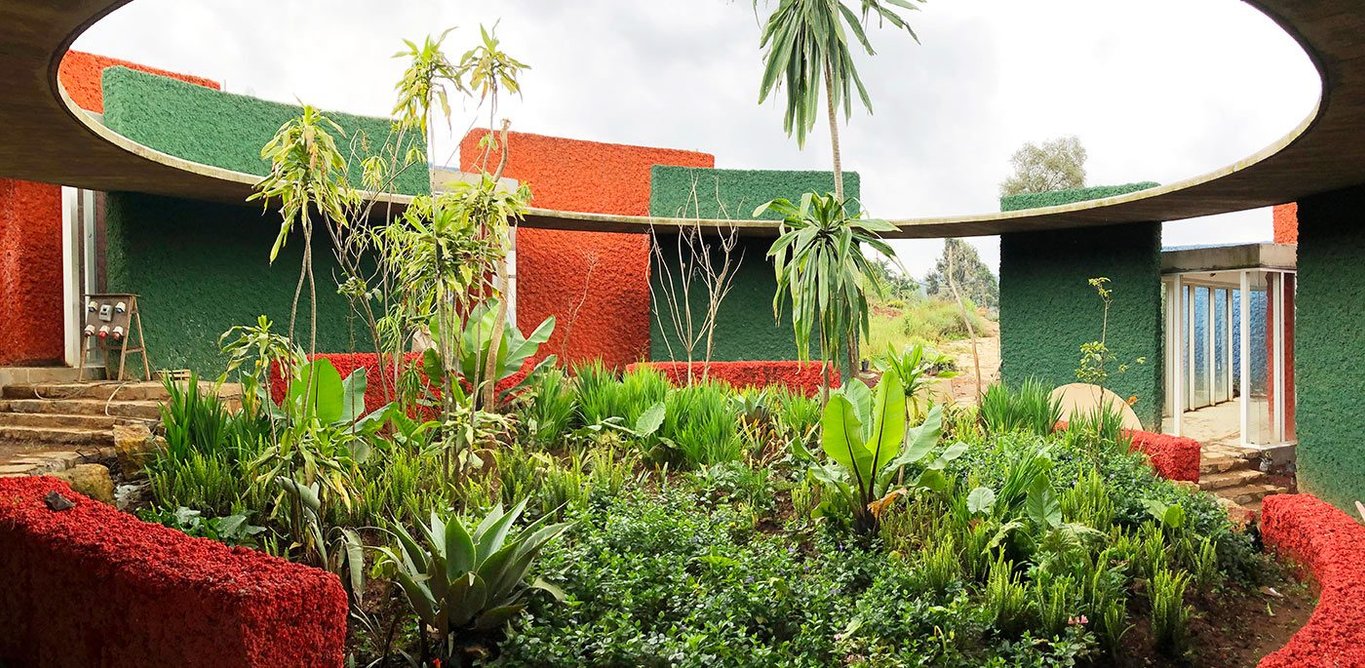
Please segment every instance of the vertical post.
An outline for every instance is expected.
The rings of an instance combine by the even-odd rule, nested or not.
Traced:
[[[1241,270],[1240,275],[1240,347],[1240,439],[1242,446],[1250,445],[1249,433],[1251,404],[1250,399],[1251,388],[1250,359],[1250,300],[1250,270]]]
[[[1233,289],[1229,288],[1224,291],[1225,339],[1225,384],[1226,390],[1225,401],[1230,401],[1233,396],[1233,343],[1234,337],[1233,328],[1232,299]]]
[[[1275,444],[1285,441],[1285,371],[1284,360],[1285,354],[1284,327],[1284,274],[1280,272],[1270,274],[1271,279],[1269,287],[1274,287],[1274,311],[1273,324],[1275,340],[1274,362],[1274,397],[1273,422],[1274,428],[1273,437]]]
[[[1183,361],[1185,345],[1184,340],[1185,287],[1181,279],[1181,275],[1175,274],[1172,294],[1173,332],[1170,338],[1174,345],[1173,370],[1170,383],[1174,391],[1173,410],[1175,436],[1183,436],[1183,414],[1185,410],[1186,376]]]

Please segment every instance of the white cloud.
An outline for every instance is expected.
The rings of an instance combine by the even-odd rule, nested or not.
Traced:
[[[997,186],[1008,172],[1008,157],[1022,142],[1076,133],[1088,148],[1090,183],[1104,184],[1151,180],[1168,183],[1221,167],[1267,146],[1297,124],[1317,100],[1318,79],[1299,47],[1270,20],[1239,0],[1152,0],[1143,4],[1063,0],[1028,3],[1012,0],[931,1],[912,19],[922,45],[886,28],[872,33],[880,55],[860,62],[874,99],[876,115],[856,114],[844,134],[845,163],[863,174],[864,202],[875,216],[902,217],[983,212],[997,209]],[[507,100],[502,110],[520,130],[599,140],[705,150],[716,153],[719,167],[826,168],[827,140],[819,126],[803,152],[782,133],[780,107],[756,105],[761,59],[757,46],[759,30],[750,1],[631,2],[627,0],[474,0],[449,3],[397,0],[381,3],[352,0],[241,0],[231,3],[137,0],[96,25],[76,43],[78,48],[220,79],[233,91],[368,114],[387,114],[400,63],[390,58],[405,37],[416,38],[456,25],[448,50],[458,52],[474,43],[478,25],[499,21],[504,47],[534,67],[525,77],[525,100]],[[1269,239],[1270,215],[1262,211],[1167,225],[1166,243],[1210,243]],[[909,268],[918,275],[930,269],[941,241],[896,242]],[[989,264],[998,263],[998,239],[973,239]],[[473,120],[467,112],[454,125],[458,136]],[[449,155],[454,143],[443,137],[436,155]]]

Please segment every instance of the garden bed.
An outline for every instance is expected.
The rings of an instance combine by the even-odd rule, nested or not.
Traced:
[[[390,531],[407,530],[421,544],[433,509],[444,524],[462,521],[471,533],[491,507],[525,504],[525,522],[569,522],[541,551],[531,575],[554,584],[561,598],[527,589],[507,625],[464,633],[460,651],[486,665],[900,665],[922,661],[945,666],[1087,665],[1250,665],[1280,644],[1311,608],[1311,591],[1292,585],[1210,496],[1163,479],[1125,438],[1104,436],[1084,426],[1055,429],[1056,415],[1030,415],[1045,403],[994,390],[991,412],[905,403],[911,433],[895,447],[911,450],[876,499],[871,531],[832,481],[842,475],[833,450],[822,444],[820,400],[783,387],[739,391],[721,381],[680,388],[651,366],[636,367],[622,376],[598,364],[534,376],[480,437],[476,465],[461,464],[439,435],[397,414],[380,430],[329,427],[308,437],[334,439],[310,457],[327,457],[335,478],[316,478],[317,526],[331,556],[305,550],[287,506],[258,471],[280,455],[266,445],[269,423],[197,409],[171,419],[167,436],[194,432],[178,422],[226,421],[201,433],[229,435],[220,444],[178,443],[150,467],[159,518],[182,505],[211,517],[239,513],[264,533],[228,537],[336,570],[347,579],[342,530],[377,548],[402,549],[409,557],[388,562],[369,549],[362,570],[376,577],[361,586],[347,651],[359,661],[402,666],[399,652],[432,656],[440,651],[418,634],[410,586],[394,579],[396,568],[420,568],[426,547],[399,547]],[[831,401],[879,406],[854,385]]]

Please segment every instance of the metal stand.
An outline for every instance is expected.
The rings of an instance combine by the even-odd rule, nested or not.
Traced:
[[[119,361],[116,381],[124,381],[128,354],[140,354],[143,361],[145,381],[152,379],[140,312],[135,294],[91,294],[86,297],[87,309],[84,336],[86,341],[81,348],[79,379],[83,381],[91,344],[90,340],[104,352],[106,360],[114,347],[110,339],[119,343]],[[125,332],[121,338],[116,335],[119,331]],[[132,339],[136,329],[136,344]]]

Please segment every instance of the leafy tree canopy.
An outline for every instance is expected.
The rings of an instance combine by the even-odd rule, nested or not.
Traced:
[[[1041,144],[1027,143],[1015,152],[1011,159],[1015,173],[1001,184],[1001,197],[1028,193],[1035,193],[1084,187],[1086,178],[1085,165],[1087,152],[1076,136],[1067,136],[1046,141]]]
[[[999,285],[996,277],[989,267],[981,260],[975,248],[964,240],[951,238],[945,240],[944,252],[937,261],[935,268],[925,279],[925,288],[928,296],[951,300],[954,296],[947,280],[950,272],[962,297],[969,299],[978,306],[994,311],[999,308]]]

